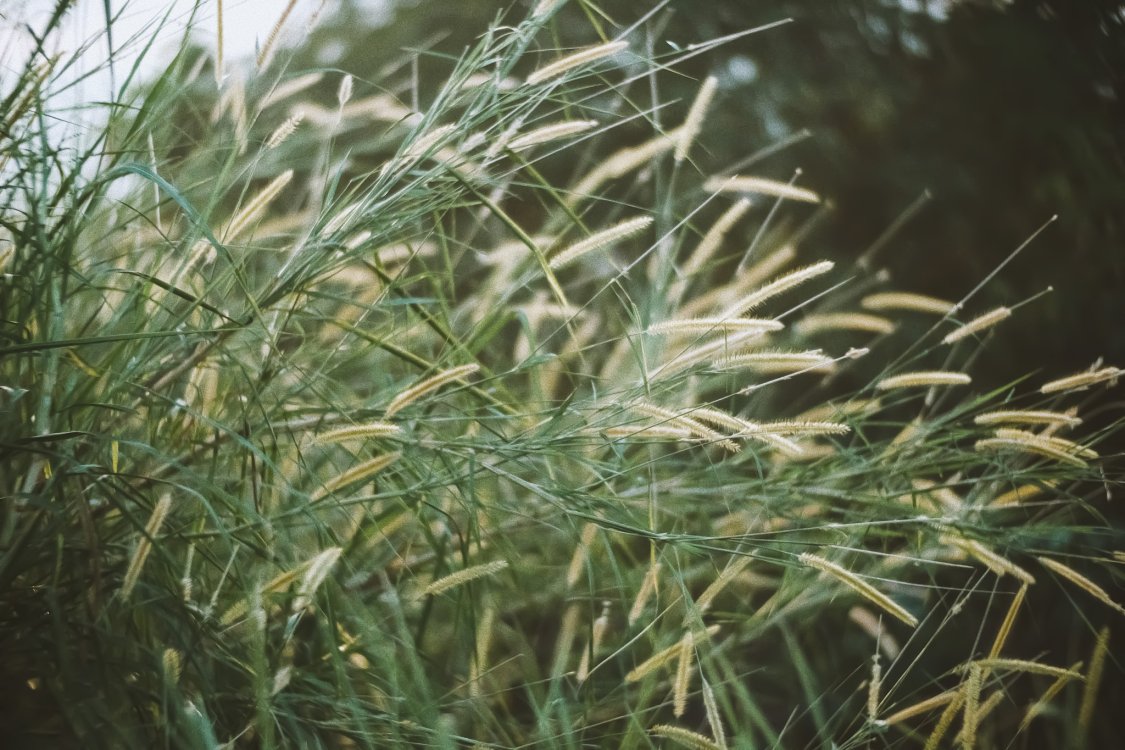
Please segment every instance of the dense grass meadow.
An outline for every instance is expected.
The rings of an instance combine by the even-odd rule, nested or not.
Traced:
[[[1015,321],[1042,315],[1042,288],[1024,289],[1000,307],[982,300],[1055,224],[1035,216],[1005,259],[946,299],[917,292],[924,280],[885,272],[879,243],[853,257],[827,259],[809,251],[806,239],[835,203],[810,177],[773,166],[788,142],[747,142],[714,127],[729,100],[753,95],[722,77],[685,73],[736,41],[777,32],[788,19],[713,38],[662,40],[667,3],[639,4],[628,17],[587,0],[503,3],[467,49],[394,49],[376,76],[303,62],[299,29],[331,16],[331,4],[277,2],[275,29],[245,61],[195,43],[191,26],[217,33],[215,4],[182,4],[160,24],[182,36],[177,55],[153,81],[114,65],[112,100],[75,99],[90,53],[105,49],[114,21],[77,50],[64,30],[73,2],[58,0],[28,23],[9,15],[23,42],[0,52],[0,743],[12,747],[107,748],[1105,748],[1122,741],[1124,607],[1120,366],[1090,350],[1085,370],[1049,361],[1013,380],[974,366]],[[736,142],[739,160],[717,159],[708,144]],[[144,51],[149,37],[109,41]]]

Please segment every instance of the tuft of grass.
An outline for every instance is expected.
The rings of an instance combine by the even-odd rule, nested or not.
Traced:
[[[939,747],[960,716],[960,746],[1005,747],[1032,716],[1048,739],[1093,737],[1113,669],[1105,627],[1122,609],[1107,584],[1123,551],[1103,509],[1122,479],[1094,449],[1120,427],[1077,433],[1096,403],[1074,395],[1113,385],[1122,371],[1108,365],[1045,383],[995,383],[971,369],[977,334],[1008,316],[1005,306],[940,336],[983,284],[971,279],[958,303],[878,287],[863,269],[810,257],[800,228],[825,197],[769,175],[713,176],[706,116],[727,94],[718,76],[673,95],[686,62],[724,40],[651,47],[659,18],[619,26],[591,2],[581,30],[559,1],[505,14],[460,56],[431,54],[445,81],[431,91],[412,90],[411,65],[388,66],[380,76],[298,69],[281,33],[296,4],[288,2],[256,59],[240,66],[185,43],[155,82],[125,84],[82,133],[66,129],[65,87],[79,52],[48,56],[69,2],[31,29],[35,51],[0,84],[0,630],[5,720],[20,741],[91,747],[651,747],[656,737],[686,747]],[[889,318],[843,311],[860,294],[864,309],[939,321],[918,339]],[[1049,590],[1023,567],[1035,561],[1068,584]],[[585,46],[557,48],[563,18]],[[1058,625],[1061,609],[1084,626]]]

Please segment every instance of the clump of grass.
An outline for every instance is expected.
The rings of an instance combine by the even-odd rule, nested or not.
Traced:
[[[186,44],[154,85],[128,87],[83,138],[50,125],[69,58],[34,53],[2,86],[0,276],[0,634],[7,654],[0,672],[26,737],[67,746],[648,747],[655,737],[687,747],[941,746],[960,716],[960,746],[1004,746],[1032,718],[1050,737],[1093,736],[1098,695],[1109,692],[1108,629],[1037,641],[1026,619],[1044,614],[1040,562],[1089,621],[1114,622],[1122,607],[1103,583],[1121,553],[1101,509],[1120,481],[1094,449],[1114,428],[1062,439],[1091,408],[1072,393],[1113,383],[1122,371],[1105,365],[1034,388],[968,374],[977,334],[1008,316],[1003,307],[940,337],[949,316],[966,305],[900,291],[867,293],[860,306],[885,315],[943,317],[921,340],[904,338],[896,318],[844,311],[855,270],[812,257],[779,215],[798,221],[824,199],[814,190],[765,176],[709,177],[707,111],[722,105],[724,83],[715,77],[671,97],[680,64],[711,43],[647,53],[637,31],[592,14],[607,37],[579,49],[555,49],[550,29],[567,9],[544,1],[527,18],[505,17],[458,58],[444,57],[446,83],[406,104],[411,76],[392,66],[384,79],[290,69],[280,33],[295,5],[287,3],[255,62],[216,61]],[[58,37],[61,12],[34,31],[40,40]],[[624,122],[634,143],[608,142]]]

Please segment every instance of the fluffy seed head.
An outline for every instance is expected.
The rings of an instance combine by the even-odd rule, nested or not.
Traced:
[[[946,335],[943,339],[943,344],[951,344],[978,332],[993,326],[1011,316],[1012,310],[1002,306],[980,316],[965,324]]]
[[[389,418],[411,403],[451,382],[460,381],[479,370],[480,366],[475,363],[469,363],[439,373],[419,382],[395,396],[385,409],[385,416]]]
[[[514,138],[507,144],[512,151],[520,151],[536,145],[582,133],[598,125],[597,121],[591,120],[582,120],[580,121],[566,121],[544,126]]]
[[[310,604],[315,593],[327,577],[337,562],[343,550],[341,547],[331,547],[321,552],[309,561],[293,602],[291,612],[296,613],[301,612]]]
[[[718,79],[713,76],[708,76],[705,80],[692,104],[680,133],[674,154],[674,161],[678,163],[683,161],[687,156],[693,143],[701,129],[703,122],[717,87]]]
[[[711,192],[730,192],[751,193],[808,203],[821,203],[821,197],[816,192],[787,183],[759,177],[745,176],[716,176],[709,179],[704,185],[704,190]]]
[[[811,279],[828,272],[834,267],[834,263],[830,261],[822,261],[813,265],[793,271],[776,279],[768,284],[745,296],[726,310],[720,317],[738,317],[767,300],[793,288]]]
[[[877,311],[898,310],[903,310],[941,315],[946,315],[955,309],[955,303],[946,300],[919,294],[900,292],[886,292],[865,296],[859,304],[865,309]]]
[[[652,224],[653,220],[652,216],[639,216],[616,224],[566,248],[550,259],[549,265],[552,270],[558,270],[591,252],[608,247],[627,238],[639,233]]]
[[[304,117],[303,113],[298,113],[288,118],[280,125],[276,128],[266,141],[265,146],[268,151],[276,148],[282,144],[290,135],[292,135],[300,124]]]
[[[507,560],[498,560],[478,565],[469,567],[438,579],[432,582],[423,589],[420,595],[421,597],[434,596],[477,579],[495,574],[507,568],[509,564]]]
[[[1106,367],[1070,376],[1048,382],[1039,389],[1042,394],[1047,394],[1086,389],[1092,385],[1103,383],[1114,385],[1120,377],[1125,374],[1125,370],[1115,367]]]
[[[1064,425],[1069,427],[1078,426],[1083,422],[1080,418],[1067,413],[1044,410],[998,410],[977,415],[974,419],[974,423],[979,425],[1012,424],[1051,425]]]
[[[540,68],[529,75],[526,81],[528,85],[537,85],[547,81],[575,68],[618,54],[629,47],[628,42],[621,40],[611,42],[586,48],[559,59]]]
[[[916,627],[918,623],[917,618],[903,607],[865,581],[855,574],[839,565],[826,559],[810,553],[802,553],[797,557],[801,563],[827,573],[854,590],[893,616],[912,627]]]
[[[877,390],[891,390],[905,388],[966,385],[971,383],[971,377],[965,373],[942,371],[920,371],[901,374],[882,379],[874,385]]]
[[[807,315],[795,326],[795,330],[802,335],[809,335],[825,331],[849,330],[881,334],[889,334],[894,332],[895,327],[894,323],[886,318],[873,315],[858,313],[825,313]]]

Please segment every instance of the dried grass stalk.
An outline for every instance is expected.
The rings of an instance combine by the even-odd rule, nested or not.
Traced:
[[[758,194],[796,201],[816,204],[821,202],[820,196],[814,191],[787,183],[759,177],[745,176],[715,176],[705,182],[704,189],[709,192],[741,192]]]
[[[799,562],[827,573],[875,604],[888,613],[912,627],[916,627],[918,623],[917,618],[896,602],[850,571],[837,564],[826,559],[810,553],[803,553],[798,556]]]
[[[527,85],[537,85],[559,76],[575,68],[580,67],[617,54],[627,49],[629,45],[627,41],[619,40],[599,45],[588,47],[554,61],[538,69],[529,75],[526,81]]]

